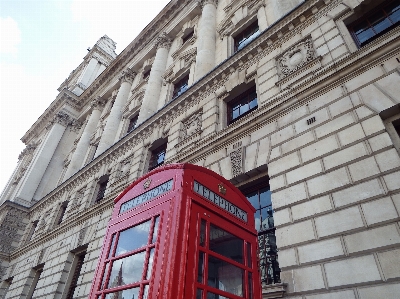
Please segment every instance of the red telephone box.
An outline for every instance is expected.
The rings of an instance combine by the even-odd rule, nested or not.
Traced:
[[[115,206],[106,234],[91,290],[90,299],[153,299],[157,298],[168,299],[261,299],[261,291],[257,260],[257,234],[254,228],[254,209],[244,196],[228,181],[210,170],[190,164],[174,164],[156,169],[134,182],[115,199]]]

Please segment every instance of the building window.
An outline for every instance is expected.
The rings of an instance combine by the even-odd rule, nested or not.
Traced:
[[[31,299],[33,298],[33,294],[36,288],[38,282],[43,271],[44,265],[45,264],[42,264],[32,269],[31,274],[30,276],[33,277],[31,286],[30,287],[28,294],[26,297],[27,299]]]
[[[127,134],[134,130],[135,127],[138,119],[138,116],[135,116],[130,118],[127,130]]]
[[[62,203],[57,216],[56,225],[60,225],[61,224],[68,206],[68,201]]]
[[[149,163],[149,171],[150,171],[164,164],[166,151],[167,145],[167,143],[165,143],[163,144],[157,148],[151,151],[151,155]]]
[[[151,69],[148,70],[143,73],[143,79],[144,81],[148,80],[149,77],[151,72]]]
[[[254,86],[249,89],[235,98],[228,102],[228,125],[252,111],[258,107],[257,99],[256,86]]]
[[[11,277],[3,281],[2,285],[1,283],[0,292],[0,298],[6,298],[6,295],[12,283],[13,277]]]
[[[271,284],[280,282],[280,270],[278,260],[277,249],[273,216],[273,212],[271,198],[271,193],[269,185],[269,178],[264,178],[258,180],[249,187],[244,186],[241,190],[256,210],[255,215],[255,227],[258,232],[260,266],[261,281],[266,284]]]
[[[234,37],[234,51],[236,52],[240,50],[256,38],[260,33],[258,23],[258,21],[255,21]]]
[[[172,98],[176,98],[177,97],[186,91],[188,88],[189,75],[184,76],[181,80],[174,84],[174,89]]]
[[[96,203],[100,202],[104,197],[107,186],[109,180],[109,176],[107,174],[100,179],[98,183],[96,195],[95,200]]]
[[[396,132],[400,139],[400,119],[398,119],[392,122],[394,128]]]
[[[80,254],[75,255],[75,257],[72,268],[72,275],[69,288],[68,287],[68,292],[66,297],[64,298],[67,299],[73,299],[73,296],[78,283],[78,279],[80,275],[86,252],[85,251],[83,252],[78,253]]]
[[[182,37],[182,44],[184,44],[194,36],[194,30],[192,29],[191,31]]]
[[[29,232],[26,240],[29,241],[31,240],[33,236],[37,226],[39,222],[39,220],[35,220],[32,224],[32,225]]]
[[[361,47],[387,32],[399,24],[400,18],[400,0],[395,0],[374,9],[373,8],[373,12],[362,17],[348,26],[349,29],[357,45]]]

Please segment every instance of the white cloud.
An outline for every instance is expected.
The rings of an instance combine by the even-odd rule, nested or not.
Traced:
[[[117,43],[117,53],[121,52],[161,10],[170,1],[166,0],[113,0],[114,1],[106,0],[73,0],[71,8],[75,21],[87,22],[90,30],[90,41],[88,46],[92,46],[100,37],[106,34]]]
[[[18,51],[18,46],[21,42],[21,32],[16,21],[12,17],[0,18],[0,53],[7,54],[16,54]]]

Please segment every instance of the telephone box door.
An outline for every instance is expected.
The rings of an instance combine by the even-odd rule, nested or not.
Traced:
[[[191,212],[190,227],[189,238],[193,238],[189,245],[187,271],[185,298],[208,299],[252,299],[254,292],[260,292],[258,284],[254,284],[254,278],[258,278],[258,273],[253,273],[257,267],[251,264],[256,261],[256,249],[254,245],[254,235],[243,229],[239,229],[238,226],[205,208],[193,202]]]

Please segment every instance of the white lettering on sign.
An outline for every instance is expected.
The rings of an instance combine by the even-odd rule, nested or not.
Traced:
[[[134,198],[126,202],[121,205],[120,211],[119,215],[143,203],[151,200],[171,190],[173,185],[173,180],[170,180]]]
[[[196,181],[194,181],[194,191],[203,197],[220,207],[243,221],[247,222],[247,213],[238,207],[227,200],[216,194],[215,193]]]

